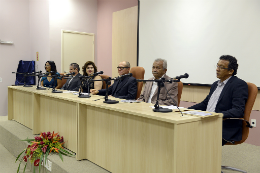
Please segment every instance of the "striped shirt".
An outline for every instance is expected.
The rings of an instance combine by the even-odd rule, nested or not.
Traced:
[[[215,112],[215,109],[221,93],[224,87],[228,81],[232,76],[230,77],[224,81],[222,83],[219,79],[218,84],[218,86],[217,87],[211,96],[209,101],[207,107],[206,111],[213,112]]]

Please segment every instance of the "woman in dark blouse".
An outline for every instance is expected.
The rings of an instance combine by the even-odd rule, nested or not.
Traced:
[[[53,86],[54,85],[56,89],[58,89],[62,87],[62,84],[60,74],[57,72],[55,63],[53,62],[55,61],[47,61],[45,64],[45,68],[46,72],[51,72],[52,70],[52,73],[50,73],[47,75],[43,77],[42,76],[41,82],[41,86],[48,87],[52,88]],[[57,80],[53,80],[55,79],[50,76],[55,75],[59,76],[58,77]]]
[[[82,91],[84,92],[88,92],[88,82],[89,84],[89,91],[91,89],[95,89],[99,90],[102,89],[102,81],[96,81],[92,82],[89,83],[89,82],[91,78],[93,77],[89,78],[85,80],[83,80],[82,85]],[[97,68],[93,61],[87,61],[82,68],[83,74],[85,76],[92,76],[94,75],[92,74],[97,72]],[[101,80],[102,78],[98,75],[94,77],[94,80]]]

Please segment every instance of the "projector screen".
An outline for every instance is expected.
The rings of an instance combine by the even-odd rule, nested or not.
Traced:
[[[152,77],[152,67],[153,61],[157,58],[162,58],[168,61],[167,76],[174,77],[186,73],[190,74],[188,79],[182,79],[182,83],[211,84],[217,80],[216,75],[216,65],[221,55],[231,55],[237,58],[239,66],[237,76],[245,81],[254,83],[260,88],[260,77],[257,76],[260,72],[260,0],[140,0],[139,23],[139,54],[138,65],[145,68],[145,79]]]

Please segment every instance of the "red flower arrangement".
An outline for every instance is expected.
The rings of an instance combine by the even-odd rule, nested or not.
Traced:
[[[23,153],[25,153],[25,157],[24,155],[23,160],[26,164],[24,168],[24,173],[26,168],[28,159],[29,159],[31,163],[34,163],[34,167],[35,166],[39,166],[39,171],[40,173],[41,165],[42,161],[45,160],[45,164],[49,154],[52,152],[54,153],[58,153],[62,161],[63,161],[63,159],[62,155],[70,156],[71,157],[75,156],[73,153],[69,152],[62,147],[64,143],[64,141],[63,136],[59,136],[58,133],[51,133],[49,132],[45,133],[45,132],[40,134],[40,136],[37,136],[33,139],[27,139],[21,141],[26,141],[30,143],[31,144],[17,156],[16,161],[18,160]],[[20,161],[17,172],[19,172],[20,168],[20,165],[22,161]],[[35,167],[34,168],[34,173],[35,171]]]

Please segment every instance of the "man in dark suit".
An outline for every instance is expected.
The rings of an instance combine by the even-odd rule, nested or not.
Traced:
[[[178,83],[176,82],[169,83],[165,82],[163,87],[160,90],[159,100],[159,105],[178,105],[178,97],[177,99],[178,93]],[[158,90],[157,82],[146,82],[145,86],[142,93],[138,99],[139,100],[141,100],[147,103],[151,103],[155,104],[156,103]],[[156,59],[153,64],[152,68],[152,72],[154,77],[149,79],[150,80],[165,78],[166,80],[170,80],[171,79],[170,77],[166,75],[167,67],[167,61],[163,59]]]
[[[124,77],[120,80],[116,80],[113,85],[111,85],[108,89],[108,94],[118,98],[125,99],[135,99],[137,92],[137,82],[135,78],[133,77],[127,76],[125,77]],[[117,68],[118,70],[119,75],[121,76],[129,73],[130,69],[130,63],[125,61],[121,62],[120,62]],[[100,95],[104,95],[106,94],[106,90],[104,89],[99,90],[93,89],[91,90],[90,90],[93,95],[97,94]]]
[[[205,99],[205,100],[200,103],[193,106],[189,107],[189,109],[194,109],[212,112],[223,113],[224,116],[223,119],[228,118],[243,118],[244,114],[245,106],[248,96],[248,86],[246,82],[236,77],[238,66],[236,58],[232,56],[228,55],[224,55],[220,57],[220,59],[217,64],[216,75],[220,80],[213,83],[210,90],[209,95]],[[223,136],[222,145],[228,142],[240,141],[242,138],[242,121],[232,119],[230,120],[223,120],[223,131],[222,138]]]
[[[78,78],[82,75],[79,72],[80,68],[78,64],[76,63],[72,63],[71,62],[70,67],[69,73],[73,73],[73,72],[75,73],[71,79],[67,79],[66,83],[63,85],[61,89],[63,90],[78,91],[79,91],[79,90],[81,83],[80,78]]]

